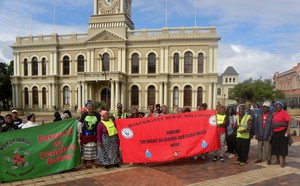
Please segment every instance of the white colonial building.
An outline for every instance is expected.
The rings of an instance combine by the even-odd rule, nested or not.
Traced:
[[[210,108],[215,108],[216,104],[218,74],[217,69],[218,42],[221,38],[217,35],[215,27],[167,28],[148,30],[135,30],[131,18],[132,4],[131,0],[94,0],[94,14],[90,17],[88,33],[82,34],[73,33],[69,35],[60,35],[56,34],[21,37],[17,36],[15,44],[12,46],[14,54],[14,73],[12,77],[13,93],[13,107],[32,110],[74,109],[75,104],[82,108],[87,100],[104,101],[108,103],[112,110],[116,110],[116,103],[121,102],[126,110],[136,106],[139,110],[145,110],[149,104],[154,104],[158,103],[167,105],[170,110],[174,110],[178,107],[188,107],[194,110],[201,103],[206,102]]]

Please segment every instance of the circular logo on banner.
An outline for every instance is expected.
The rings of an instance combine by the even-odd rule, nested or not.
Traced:
[[[133,136],[133,131],[129,128],[123,128],[121,131],[123,137],[127,139],[131,139]]]
[[[210,125],[215,126],[217,125],[216,118],[216,116],[214,115],[210,117],[209,120]]]

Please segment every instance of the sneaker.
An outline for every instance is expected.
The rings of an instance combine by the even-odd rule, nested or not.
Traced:
[[[240,161],[236,161],[236,162],[233,163],[235,164],[240,164],[241,162]]]
[[[224,162],[224,159],[221,155],[220,160],[220,162]]]
[[[245,164],[247,163],[242,162],[238,165],[243,166],[247,165]]]
[[[217,160],[217,156],[214,156],[213,161],[216,162]]]
[[[234,154],[230,154],[226,157],[230,158],[234,158],[236,156]]]

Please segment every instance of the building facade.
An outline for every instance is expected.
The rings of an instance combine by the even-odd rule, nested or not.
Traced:
[[[220,104],[223,105],[236,104],[236,100],[232,100],[228,99],[230,90],[231,89],[238,84],[239,80],[238,82],[239,75],[234,68],[235,67],[229,66],[228,66],[226,70],[219,76],[218,75],[217,93],[217,104],[220,105]]]
[[[287,71],[281,73],[277,72],[275,72],[273,79],[277,90],[282,90],[284,93],[286,97],[286,99],[285,101],[288,106],[290,106],[293,104],[294,106],[298,106],[300,103],[300,63],[299,63],[291,69]]]
[[[69,35],[60,35],[56,34],[22,37],[17,37],[15,43],[12,47],[14,52],[14,73],[12,77],[13,95],[13,107],[34,110],[72,109],[76,106],[83,107],[87,100],[100,101],[106,102],[112,110],[116,110],[116,103],[121,102],[126,109],[137,108],[141,110],[146,110],[148,105],[158,103],[167,105],[170,110],[174,110],[178,107],[188,107],[195,111],[197,106],[206,101],[210,108],[216,107],[218,41],[220,40],[215,27],[169,28],[135,30],[134,25],[131,19],[132,0],[94,0],[94,14],[90,17],[88,33],[82,34],[73,33]]]

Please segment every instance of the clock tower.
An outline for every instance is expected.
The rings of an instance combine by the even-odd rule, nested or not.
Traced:
[[[90,17],[89,26],[89,34],[99,33],[99,31],[104,30],[116,33],[118,36],[126,38],[126,31],[128,30],[132,30],[134,29],[134,25],[132,21],[131,20],[131,8],[132,0],[94,0],[94,14]]]

